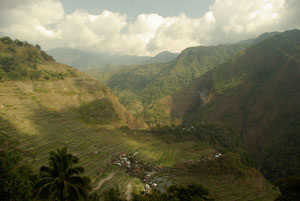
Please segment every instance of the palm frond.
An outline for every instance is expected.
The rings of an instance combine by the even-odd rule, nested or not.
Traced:
[[[89,184],[91,180],[87,177],[78,176],[84,172],[84,168],[79,166],[73,166],[79,162],[79,158],[68,153],[66,146],[65,148],[59,149],[55,152],[50,152],[49,166],[42,166],[40,169],[40,173],[42,178],[38,181],[37,185],[38,189],[36,193],[42,195],[50,200],[79,200],[82,198],[87,199],[88,195],[88,192],[91,188]]]

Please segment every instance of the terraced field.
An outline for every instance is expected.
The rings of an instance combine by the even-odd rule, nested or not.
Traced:
[[[95,81],[91,79],[84,79],[80,78],[70,78],[60,81],[44,81],[34,82],[30,81],[24,82],[13,81],[0,83],[0,133],[11,136],[19,142],[18,147],[25,154],[25,160],[32,164],[34,170],[38,170],[40,166],[46,164],[49,157],[48,153],[59,147],[67,146],[69,151],[80,158],[80,163],[86,170],[85,174],[93,179],[92,185],[95,190],[101,192],[109,188],[118,186],[121,191],[128,196],[129,191],[138,192],[143,189],[144,184],[137,178],[130,177],[123,169],[109,165],[112,156],[121,152],[133,153],[138,152],[138,159],[144,162],[171,168],[171,172],[165,172],[174,182],[183,183],[194,181],[200,182],[211,189],[212,195],[220,200],[250,200],[256,198],[260,200],[272,200],[274,192],[266,188],[270,187],[259,173],[240,179],[235,178],[231,175],[223,175],[195,174],[172,168],[176,164],[183,163],[188,160],[198,160],[200,155],[211,155],[217,151],[210,147],[192,142],[171,142],[142,130],[131,130],[124,127],[125,123],[119,117],[115,108],[108,103],[106,89],[100,84],[93,85]],[[255,188],[256,184],[252,184],[257,178],[261,179],[259,190]],[[97,175],[98,168],[105,170],[104,175]],[[89,112],[95,117],[96,121],[89,121]],[[246,179],[249,183],[243,183]]]
[[[196,182],[204,184],[210,190],[210,194],[219,201],[237,200],[244,201],[251,201],[274,200],[276,193],[271,185],[264,180],[259,178],[259,173],[254,171],[247,176],[243,177],[239,177],[231,175],[206,174],[192,173],[177,170],[176,172],[169,173],[169,179],[171,179],[177,183]]]
[[[69,80],[69,86],[65,83],[62,90],[60,87],[61,82],[8,82],[0,84],[0,120],[1,118],[0,130],[10,136],[16,139],[19,143],[18,148],[25,152],[26,160],[31,163],[35,171],[42,165],[47,163],[48,157],[48,153],[59,147],[67,146],[69,150],[80,158],[81,165],[85,167],[87,175],[94,179],[95,184],[101,179],[96,176],[98,168],[106,169],[105,164],[110,160],[112,155],[124,151],[130,153],[139,152],[139,157],[148,162],[154,162],[160,165],[171,166],[176,163],[189,159],[195,159],[197,155],[183,151],[188,147],[193,145],[191,144],[182,143],[175,146],[167,146],[167,143],[152,135],[147,134],[141,131],[132,131],[128,129],[115,129],[125,124],[107,111],[105,115],[109,118],[115,118],[109,124],[103,123],[97,124],[86,122],[78,111],[81,105],[86,103],[93,102],[95,98],[101,97],[100,91],[82,92],[78,92],[66,95],[66,91],[70,91],[73,80]],[[124,185],[127,185],[126,180],[137,183],[136,179],[129,179],[125,173],[117,173],[123,175],[116,178],[123,180]],[[116,171],[112,168],[107,171]],[[81,97],[84,93],[86,97]]]

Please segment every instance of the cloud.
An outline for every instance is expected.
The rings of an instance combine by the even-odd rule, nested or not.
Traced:
[[[54,25],[60,22],[64,17],[64,11],[60,2],[52,0],[46,0],[42,1],[36,0],[32,1],[28,0],[17,0],[15,1],[0,1],[0,32],[4,34],[12,37],[30,41],[31,42],[40,42],[50,40],[55,37],[57,37],[54,30],[49,27],[50,25]]]
[[[211,12],[213,13],[216,20],[216,26],[212,33],[210,33],[214,35],[213,43],[219,41],[221,34],[224,42],[229,42],[236,41],[242,39],[246,37],[252,37],[260,33],[268,31],[273,31],[279,28],[278,26],[283,19],[281,19],[282,15],[286,8],[285,5],[285,0],[254,0],[250,1],[246,0],[241,0],[237,3],[233,0],[217,0],[214,5],[211,6]]]
[[[120,54],[153,55],[166,50],[174,52],[179,52],[185,48],[190,46],[205,45],[214,45],[220,43],[234,42],[256,36],[264,32],[271,31],[281,31],[294,28],[300,28],[299,15],[300,4],[298,0],[238,0],[216,0],[214,4],[210,6],[210,10],[201,18],[189,18],[186,14],[182,13],[177,16],[163,17],[157,14],[142,14],[137,16],[135,20],[129,21],[126,15],[106,10],[101,13],[95,14],[91,14],[84,10],[76,10],[70,14],[65,13],[61,2],[57,0],[24,0],[4,1],[0,0],[0,33],[16,38],[39,44],[45,49],[60,47],[69,47],[92,51]]]

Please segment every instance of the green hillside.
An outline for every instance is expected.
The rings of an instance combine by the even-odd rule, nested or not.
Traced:
[[[164,97],[172,94],[186,87],[194,80],[211,69],[223,63],[236,54],[247,47],[249,44],[238,44],[236,45],[223,45],[208,47],[198,47],[188,48],[181,53],[175,60],[168,63],[156,63],[147,65],[123,66],[118,68],[110,66],[102,70],[97,70],[87,71],[87,73],[105,83],[117,96],[122,104],[131,112],[137,116],[143,116],[148,124],[154,124],[163,122],[166,123],[171,119],[162,112],[157,112],[157,110],[165,110],[159,101],[159,100]],[[156,109],[152,109],[155,104]]]
[[[170,114],[175,118],[179,119],[183,117],[183,122],[192,122],[196,121],[207,122],[219,121],[231,126],[240,133],[247,148],[254,156],[266,175],[271,179],[275,179],[281,177],[299,174],[300,166],[299,159],[299,131],[300,97],[300,30],[291,30],[274,36],[258,43],[250,47],[239,55],[234,57],[212,71],[204,75],[197,80],[185,90],[173,96],[170,101],[171,105]],[[183,106],[182,108],[182,102],[188,99]]]
[[[131,176],[130,170],[113,164],[117,155],[125,151],[130,156],[135,155],[137,161],[142,167],[143,174],[152,174],[151,178],[159,183],[160,187],[175,183],[181,183],[186,184],[194,181],[208,187],[211,191],[210,195],[218,200],[273,200],[277,193],[262,175],[248,160],[240,138],[231,128],[218,124],[196,125],[192,128],[175,127],[164,130],[160,128],[152,130],[140,130],[147,127],[144,122],[131,116],[104,85],[72,68],[41,57],[35,62],[24,62],[23,54],[17,55],[21,51],[34,51],[37,55],[42,54],[38,47],[18,45],[18,41],[11,41],[9,45],[1,41],[1,47],[0,56],[13,58],[19,72],[30,72],[41,71],[43,76],[33,80],[30,73],[15,77],[10,75],[15,70],[7,67],[5,63],[1,65],[1,69],[10,69],[2,74],[4,78],[0,83],[0,159],[3,160],[3,153],[7,153],[7,147],[11,142],[15,142],[16,149],[22,153],[22,159],[32,166],[35,172],[43,165],[47,164],[49,152],[62,147],[67,146],[70,152],[80,158],[80,165],[86,169],[85,174],[92,179],[92,189],[91,193],[104,191],[111,187],[117,186],[126,197],[132,192],[138,192],[144,188],[143,178]],[[48,79],[43,74],[46,70],[50,73],[62,73],[66,72],[65,76],[58,78],[54,76]],[[16,52],[7,52],[10,46],[16,47]],[[30,70],[35,63],[37,69]],[[214,156],[219,153],[223,154],[219,157]],[[99,175],[99,168],[104,171]]]
[[[62,79],[66,77],[71,77],[76,76],[76,72],[68,68],[63,69],[59,71],[59,66],[57,65],[53,68],[48,67],[47,64],[53,62],[54,60],[51,56],[47,55],[44,51],[41,51],[38,45],[35,46],[31,45],[26,42],[19,41],[17,40],[13,41],[8,37],[2,37],[0,43],[0,81],[17,80],[57,80]],[[39,64],[43,64],[42,68]]]
[[[178,53],[174,53],[166,51],[164,51],[160,53],[153,57],[151,57],[143,61],[141,64],[145,64],[158,63],[164,63],[169,62],[173,60],[179,55]]]
[[[189,48],[182,52],[173,62],[162,64],[156,64],[107,69],[98,76],[96,71],[90,74],[104,81],[118,97],[125,107],[137,116],[143,116],[150,126],[166,125],[196,122],[213,122],[218,121],[231,126],[241,135],[247,148],[253,155],[264,173],[271,179],[292,175],[297,175],[300,169],[298,142],[298,126],[300,111],[299,103],[300,99],[299,67],[300,37],[299,30],[292,30],[281,33],[275,32],[263,34],[255,39],[234,45]]]

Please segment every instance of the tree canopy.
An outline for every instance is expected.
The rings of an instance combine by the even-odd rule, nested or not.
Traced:
[[[61,149],[57,149],[57,152],[50,152],[49,165],[47,166],[42,166],[40,169],[40,173],[41,179],[38,181],[34,195],[35,196],[41,199],[54,200],[64,201],[68,200],[69,201],[85,199],[85,201],[88,197],[88,193],[90,180],[88,177],[80,176],[84,171],[84,168],[80,166],[75,166],[80,161],[77,157],[67,152],[67,148],[63,148]]]

